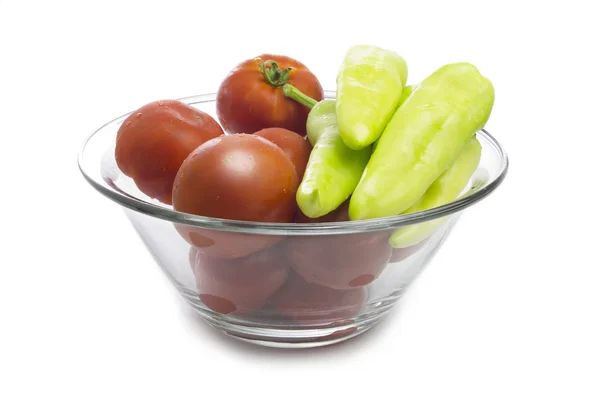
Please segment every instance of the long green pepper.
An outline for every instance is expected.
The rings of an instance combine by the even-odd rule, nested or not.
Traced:
[[[301,211],[310,218],[318,218],[333,211],[349,198],[358,183],[371,154],[370,147],[359,150],[353,150],[347,147],[341,138],[336,119],[336,101],[331,99],[326,99],[317,103],[292,86],[286,85],[283,90],[285,95],[312,108],[308,116],[306,125],[308,140],[313,146],[304,175],[296,194],[296,201]]]
[[[373,143],[379,138],[398,105],[408,76],[408,69],[406,61],[397,53],[379,47],[367,45],[355,45],[348,50],[336,77],[336,114],[341,137],[346,145],[352,149],[357,150],[367,147]]]
[[[441,206],[455,200],[466,186],[476,170],[480,162],[482,146],[474,135],[460,153],[458,157],[450,167],[440,175],[417,202],[407,209],[403,214],[407,214],[426,210]],[[440,226],[447,220],[446,216],[438,219],[428,221],[399,228],[392,235],[389,240],[390,245],[395,248],[402,248],[411,246],[419,243],[423,240],[432,235],[436,230]]]
[[[416,86],[413,92],[397,110],[387,125],[350,200],[349,215],[352,220],[378,218],[399,215],[420,199],[431,185],[456,159],[471,137],[485,125],[491,113],[495,97],[493,85],[487,78],[483,77],[475,66],[465,62],[445,65],[437,70]]]
[[[398,106],[399,107],[403,104],[406,99],[411,95],[413,91],[415,86],[413,85],[409,85],[404,87],[400,99]],[[379,141],[377,140],[372,144],[372,148],[371,152],[373,153],[375,150]]]
[[[399,101],[399,106],[403,104],[406,99],[411,95],[415,88],[415,85],[408,85],[404,87],[402,91],[402,94]]]

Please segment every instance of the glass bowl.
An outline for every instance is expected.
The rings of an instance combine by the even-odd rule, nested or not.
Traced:
[[[438,251],[464,211],[493,192],[505,178],[508,166],[508,157],[500,144],[485,129],[477,133],[482,149],[481,161],[468,186],[457,201],[426,211],[387,218],[345,222],[342,207],[331,217],[331,222],[286,224],[278,223],[259,223],[218,219],[182,213],[143,194],[130,178],[121,173],[115,162],[114,151],[117,130],[128,114],[106,123],[86,140],[78,156],[79,167],[85,178],[98,192],[120,205],[165,275],[191,307],[212,326],[233,337],[261,345],[281,347],[314,347],[336,343],[363,333],[385,316]],[[413,228],[418,224],[428,224],[429,235],[420,242],[403,248],[392,248],[388,241],[395,230]],[[216,117],[214,93],[184,98],[180,100]],[[335,92],[326,92],[326,97],[334,98]]]

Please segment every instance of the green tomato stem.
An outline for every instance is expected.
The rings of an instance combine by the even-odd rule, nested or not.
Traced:
[[[291,73],[294,69],[293,67],[289,67],[282,70],[279,66],[274,60],[270,60],[264,61],[260,58],[256,58],[255,61],[257,62],[260,69],[266,82],[270,85],[275,88],[279,88],[285,85],[289,79]]]
[[[283,87],[283,92],[286,97],[290,98],[307,107],[311,109],[315,106],[318,102],[305,94],[295,87],[289,84],[285,84]]]

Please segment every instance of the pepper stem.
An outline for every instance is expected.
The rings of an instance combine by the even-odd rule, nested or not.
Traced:
[[[311,109],[315,106],[318,102],[305,94],[295,87],[289,84],[285,84],[283,87],[283,93],[286,97],[290,98],[307,107]]]
[[[264,61],[260,58],[256,58],[255,61],[257,62],[260,69],[266,82],[270,85],[275,88],[279,88],[285,85],[289,79],[291,72],[295,70],[293,67],[289,67],[282,70],[279,66],[274,60],[270,60]]]

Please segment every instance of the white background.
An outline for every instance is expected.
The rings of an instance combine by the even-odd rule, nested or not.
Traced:
[[[600,399],[600,274],[598,221],[600,80],[598,15],[591,1],[365,1],[359,2],[303,1],[60,1],[0,0],[0,232],[0,399],[112,399],[237,398],[284,399],[377,397],[411,399]],[[213,92],[228,70],[242,60],[265,52],[284,53],[307,63],[326,88],[333,88],[336,71],[347,46],[365,42],[398,50],[409,62],[409,81],[416,82],[442,64],[462,60],[474,63],[496,85],[496,103],[488,128],[508,150],[511,164],[507,180],[495,194],[466,212],[442,250],[389,317],[370,332],[339,346],[309,351],[286,351],[258,348],[225,338],[197,319],[166,282],[119,207],[99,195],[80,177],[75,156],[84,138],[106,121],[153,100]]]

